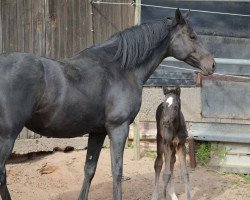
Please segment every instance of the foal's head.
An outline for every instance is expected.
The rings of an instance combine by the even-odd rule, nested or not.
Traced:
[[[163,92],[165,96],[165,99],[163,103],[163,125],[166,127],[173,126],[173,124],[178,117],[180,113],[180,106],[181,108],[180,101],[180,88],[181,87],[177,86],[173,89],[170,89],[166,87],[163,87]]]
[[[212,55],[206,50],[202,44],[198,39],[197,35],[193,29],[188,17],[188,12],[184,17],[181,13],[179,9],[177,9],[175,15],[175,19],[169,19],[169,23],[172,23],[170,31],[169,39],[170,43],[168,45],[168,52],[169,56],[172,56],[189,64],[197,68],[201,69],[204,75],[208,75],[212,74],[215,70],[215,62]]]

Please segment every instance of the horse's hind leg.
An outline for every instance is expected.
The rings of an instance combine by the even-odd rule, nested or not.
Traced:
[[[1,135],[0,136],[0,193],[2,200],[11,200],[11,199],[7,186],[6,175],[6,171],[5,164],[12,151],[16,137],[12,136],[9,136],[6,138]]]
[[[155,180],[153,192],[151,200],[152,198],[152,200],[156,200],[158,199],[159,181],[160,173],[162,168],[163,162],[163,155],[164,151],[163,144],[162,140],[161,140],[159,135],[157,135],[157,157],[155,161],[154,167],[155,171]]]
[[[189,176],[186,164],[186,151],[185,144],[181,144],[182,145],[178,146],[178,149],[177,150],[178,156],[180,160],[181,170],[182,176],[184,180],[185,188],[186,198],[184,199],[188,200],[192,200],[191,199],[189,184]]]
[[[91,133],[93,134],[89,134],[88,145],[86,159],[84,171],[85,172],[84,181],[79,197],[79,200],[87,200],[88,198],[88,196],[90,185],[95,173],[97,164],[102,147],[106,136],[106,134],[101,134]]]

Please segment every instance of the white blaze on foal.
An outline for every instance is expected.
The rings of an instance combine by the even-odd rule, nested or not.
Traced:
[[[173,97],[169,96],[171,97],[168,97],[167,101],[166,99],[166,103],[168,103],[168,107],[170,107],[172,105],[173,101]]]

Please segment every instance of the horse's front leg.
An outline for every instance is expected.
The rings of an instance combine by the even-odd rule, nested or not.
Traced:
[[[96,170],[97,164],[102,147],[106,136],[106,134],[101,134],[91,133],[93,134],[89,134],[88,145],[86,158],[84,172],[84,180],[82,188],[79,196],[79,200],[86,200],[88,199],[88,195],[91,182],[94,176]]]
[[[123,157],[124,149],[129,130],[129,123],[126,122],[121,125],[117,126],[118,125],[112,126],[107,126],[108,133],[110,138],[110,142],[111,160],[112,171],[113,179],[113,200],[121,200],[122,198],[122,193],[121,182],[123,171]]]

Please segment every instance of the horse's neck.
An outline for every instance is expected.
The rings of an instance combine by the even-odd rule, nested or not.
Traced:
[[[162,44],[158,47],[154,49],[151,55],[147,58],[145,60],[135,71],[135,75],[139,82],[143,85],[153,73],[162,61],[167,55],[166,48],[167,42],[162,42]]]

